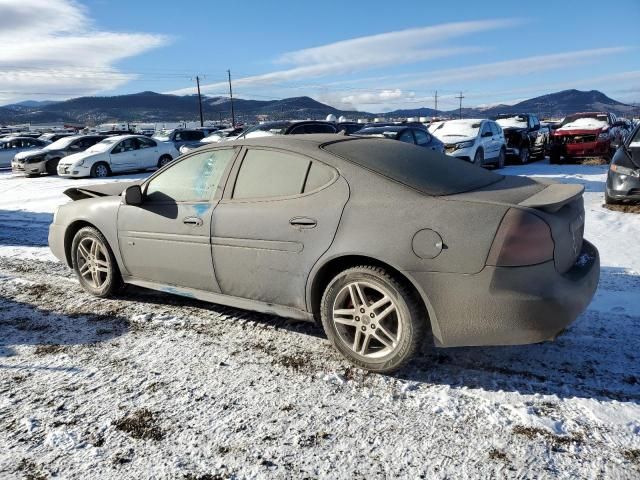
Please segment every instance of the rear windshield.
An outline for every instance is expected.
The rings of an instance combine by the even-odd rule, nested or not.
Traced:
[[[369,139],[361,138],[331,143],[323,146],[324,150],[395,180],[429,195],[441,196],[465,192],[481,188],[501,180],[503,176],[478,167],[462,160],[417,146],[390,140],[373,138]]]

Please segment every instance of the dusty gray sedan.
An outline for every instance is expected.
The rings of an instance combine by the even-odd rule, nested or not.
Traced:
[[[71,188],[64,193],[76,200],[59,208],[50,227],[49,242],[54,254],[74,269],[84,289],[102,298],[116,293],[126,283],[222,304],[306,320],[320,320],[334,346],[354,364],[379,373],[395,370],[412,357],[430,330],[437,346],[525,344],[553,339],[587,307],[599,282],[599,252],[583,238],[584,216],[582,186],[538,182],[528,178],[499,175],[435,152],[388,139],[305,135],[243,140],[194,150],[140,183]]]

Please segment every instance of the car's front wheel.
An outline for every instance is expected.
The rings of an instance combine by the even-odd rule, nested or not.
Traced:
[[[530,151],[528,146],[524,146],[520,149],[519,154],[519,160],[521,164],[526,164],[529,162],[530,156]]]
[[[158,168],[162,168],[163,167],[172,161],[174,159],[169,155],[164,155],[162,156],[161,156],[158,162]]]
[[[122,287],[122,279],[114,256],[104,236],[96,229],[92,227],[84,227],[78,231],[74,237],[71,248],[72,265],[82,287],[90,293],[100,297],[109,297]]]
[[[503,147],[500,151],[498,158],[496,162],[496,168],[500,169],[504,168],[505,164],[506,152],[504,148]]]
[[[475,153],[474,157],[472,161],[473,164],[480,166],[483,164],[484,160],[484,154],[482,149],[478,148]]]
[[[382,268],[365,265],[347,269],[336,276],[327,287],[322,298],[321,307],[322,323],[327,336],[337,350],[352,363],[367,370],[378,372],[389,372],[399,368],[411,359],[424,340],[427,320],[414,293]]]
[[[96,178],[105,178],[109,176],[110,172],[109,166],[104,162],[98,162],[91,167],[90,173],[91,177]]]

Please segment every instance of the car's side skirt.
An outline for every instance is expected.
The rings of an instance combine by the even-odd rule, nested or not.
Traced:
[[[125,283],[177,295],[217,304],[279,316],[307,321],[314,321],[314,317],[311,313],[291,307],[284,306],[243,298],[191,288],[174,286],[140,279],[132,277],[122,277]]]

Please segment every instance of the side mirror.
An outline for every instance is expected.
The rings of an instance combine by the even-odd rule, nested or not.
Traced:
[[[132,185],[125,189],[123,198],[124,204],[128,205],[137,206],[142,205],[142,191],[140,185]]]

